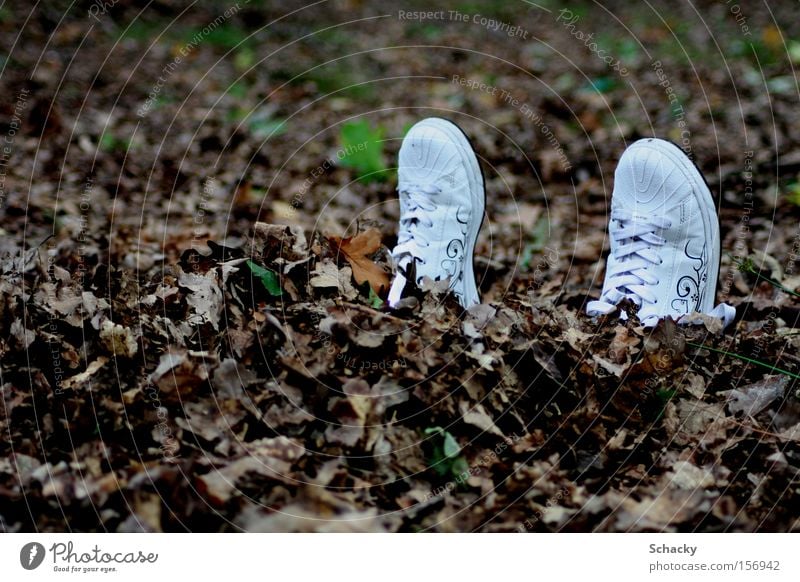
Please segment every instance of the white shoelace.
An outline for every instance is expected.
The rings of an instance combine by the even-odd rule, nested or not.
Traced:
[[[399,190],[400,194],[406,196],[405,209],[401,214],[398,243],[391,253],[396,265],[397,273],[388,296],[389,303],[393,304],[399,301],[407,280],[405,276],[410,263],[416,260],[421,260],[422,254],[421,249],[429,246],[430,242],[423,232],[433,227],[433,222],[430,213],[436,210],[437,206],[432,198],[441,192],[441,188],[432,184],[402,186]]]
[[[612,211],[609,233],[619,245],[612,254],[617,261],[605,275],[610,284],[599,300],[590,302],[587,306],[587,312],[591,315],[604,315],[612,312],[620,301],[626,298],[641,306],[643,302],[656,303],[658,299],[649,286],[659,284],[658,278],[646,269],[650,265],[658,265],[662,263],[662,259],[653,247],[661,247],[667,240],[655,234],[657,230],[668,228],[672,225],[669,220],[661,217],[641,217],[628,211],[616,209]]]
[[[587,313],[592,316],[606,315],[614,311],[619,302],[627,298],[640,307],[645,303],[656,304],[658,299],[651,287],[659,284],[659,279],[654,273],[648,270],[649,265],[661,265],[663,261],[657,249],[667,242],[656,232],[671,227],[671,221],[663,217],[644,217],[625,210],[614,209],[611,216],[610,234],[618,245],[613,255],[617,262],[611,267],[606,276],[610,284],[599,300],[588,302]],[[723,326],[727,326],[735,316],[735,309],[727,304],[720,304],[709,315],[723,320]],[[642,318],[642,323],[647,326],[655,325],[659,318],[655,313]],[[688,320],[684,323],[694,323]]]

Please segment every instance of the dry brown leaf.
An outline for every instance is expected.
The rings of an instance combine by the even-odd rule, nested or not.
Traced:
[[[62,389],[68,390],[84,384],[108,361],[108,358],[104,356],[99,356],[97,359],[88,365],[86,370],[62,381],[61,386]]]
[[[161,355],[159,364],[154,372],[150,376],[150,380],[161,390],[162,398],[166,395],[173,394],[179,390],[194,390],[208,379],[208,369],[215,365],[214,358],[204,352],[189,352],[182,348],[174,348]]]
[[[629,358],[629,354],[636,353],[631,350],[640,342],[638,337],[630,335],[626,326],[618,325],[615,329],[615,335],[609,347],[608,352],[609,359],[615,364],[624,364]]]
[[[368,281],[372,289],[377,293],[388,288],[389,284],[389,275],[369,257],[381,248],[381,233],[376,229],[370,229],[353,237],[343,238],[332,236],[327,239],[341,252],[352,267],[353,276],[358,286]]]
[[[297,225],[270,224],[261,222],[256,222],[253,228],[252,251],[266,263],[270,263],[280,259],[287,262],[300,261],[306,258],[308,254],[308,245],[302,228]],[[275,211],[275,204],[279,201],[273,201],[273,211]]]
[[[216,272],[212,270],[204,275],[190,272],[181,273],[178,280],[178,284],[189,291],[186,297],[186,302],[193,310],[194,314],[189,317],[187,321],[193,325],[201,325],[206,322],[211,323],[215,330],[219,330],[219,320],[223,310],[224,300],[222,290],[217,279]]]
[[[470,403],[462,400],[459,404],[459,408],[462,414],[463,421],[482,430],[481,431],[490,433],[504,438],[505,436],[502,432],[496,425],[493,420],[486,412],[484,408],[480,403],[476,403],[474,406],[470,407]]]
[[[698,467],[688,461],[676,461],[672,467],[672,471],[668,472],[666,476],[669,485],[681,489],[692,490],[711,487],[715,484],[715,480],[711,472],[706,468]]]
[[[726,395],[728,409],[734,414],[741,412],[749,416],[755,416],[764,410],[775,400],[783,397],[789,378],[785,376],[770,376],[761,381],[739,389],[733,389],[722,393]]]
[[[684,378],[681,388],[690,394],[695,398],[699,400],[702,400],[706,390],[706,381],[700,374],[688,373]]]
[[[342,391],[346,394],[347,398],[333,398],[329,404],[329,410],[340,420],[341,424],[329,424],[325,432],[326,437],[329,441],[352,447],[360,440],[364,433],[364,427],[371,410],[374,400],[370,394],[370,385],[360,378],[352,378],[343,386]]]
[[[305,447],[299,442],[284,436],[280,436],[273,438],[264,438],[248,443],[246,447],[247,455],[219,467],[213,468],[208,474],[198,477],[198,488],[211,503],[217,506],[222,506],[234,496],[240,494],[240,487],[248,475],[252,475],[256,478],[261,478],[288,483],[293,482],[289,474],[293,463],[305,454]]]
[[[711,504],[701,488],[690,490],[674,488],[670,488],[656,493],[651,497],[644,495],[640,500],[630,496],[621,497],[621,502],[616,512],[617,518],[615,528],[620,531],[634,531],[651,530],[663,532],[675,531],[676,525],[685,522],[698,514],[702,514],[710,509]]]
[[[308,284],[315,288],[336,288],[346,299],[351,300],[355,299],[358,295],[358,291],[354,288],[351,281],[352,271],[351,267],[345,267],[340,270],[336,263],[329,260],[324,260],[316,265],[316,268],[311,273],[311,277]]]

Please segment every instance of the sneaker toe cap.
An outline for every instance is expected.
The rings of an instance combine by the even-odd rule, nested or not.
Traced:
[[[692,179],[675,159],[675,155],[683,155],[673,144],[656,139],[639,140],[625,151],[616,170],[614,196],[622,202],[635,205],[642,211],[653,210],[663,207],[670,207],[674,201],[683,198],[692,186]]]
[[[463,180],[465,176],[460,154],[457,146],[444,131],[434,126],[417,124],[408,133],[404,139],[399,156],[399,178],[401,182],[405,181],[417,183],[436,182],[443,180],[451,186],[455,186],[457,180]]]

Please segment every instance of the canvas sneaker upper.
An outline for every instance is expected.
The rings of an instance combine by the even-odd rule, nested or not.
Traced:
[[[616,169],[609,228],[611,250],[607,261],[606,274],[600,300],[588,302],[587,313],[594,316],[611,313],[620,301],[627,298],[639,306],[638,316],[644,325],[653,326],[663,317],[679,320],[694,311],[720,317],[727,326],[735,316],[734,308],[725,304],[714,307],[720,255],[720,238],[717,214],[709,189],[696,167],[680,148],[667,141],[652,138],[637,141],[625,150]]]
[[[430,118],[419,122],[410,129],[404,139],[399,153],[398,188],[400,203],[400,226],[397,245],[392,252],[396,267],[396,275],[389,292],[388,302],[393,308],[400,301],[409,276],[413,273],[416,285],[420,285],[425,277],[435,280],[450,279],[450,288],[462,306],[467,307],[480,302],[472,265],[475,242],[484,214],[485,199],[483,179],[477,159],[467,139],[456,125],[444,119]]]

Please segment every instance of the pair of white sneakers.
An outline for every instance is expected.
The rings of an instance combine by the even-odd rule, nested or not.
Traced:
[[[601,298],[587,303],[586,310],[590,316],[610,315],[625,298],[638,306],[637,316],[645,326],[653,326],[663,317],[679,320],[694,312],[712,315],[727,325],[734,319],[735,309],[725,304],[714,307],[720,255],[719,224],[711,193],[698,169],[678,146],[658,138],[640,139],[625,150],[616,168],[609,228],[611,246]],[[414,125],[405,136],[399,153],[398,186],[401,213],[398,243],[392,253],[397,271],[388,296],[389,305],[396,308],[410,283],[421,285],[425,276],[435,281],[449,279],[449,288],[465,309],[480,302],[473,267],[474,249],[485,211],[485,185],[478,160],[465,134],[452,122],[439,118],[427,118]]]

